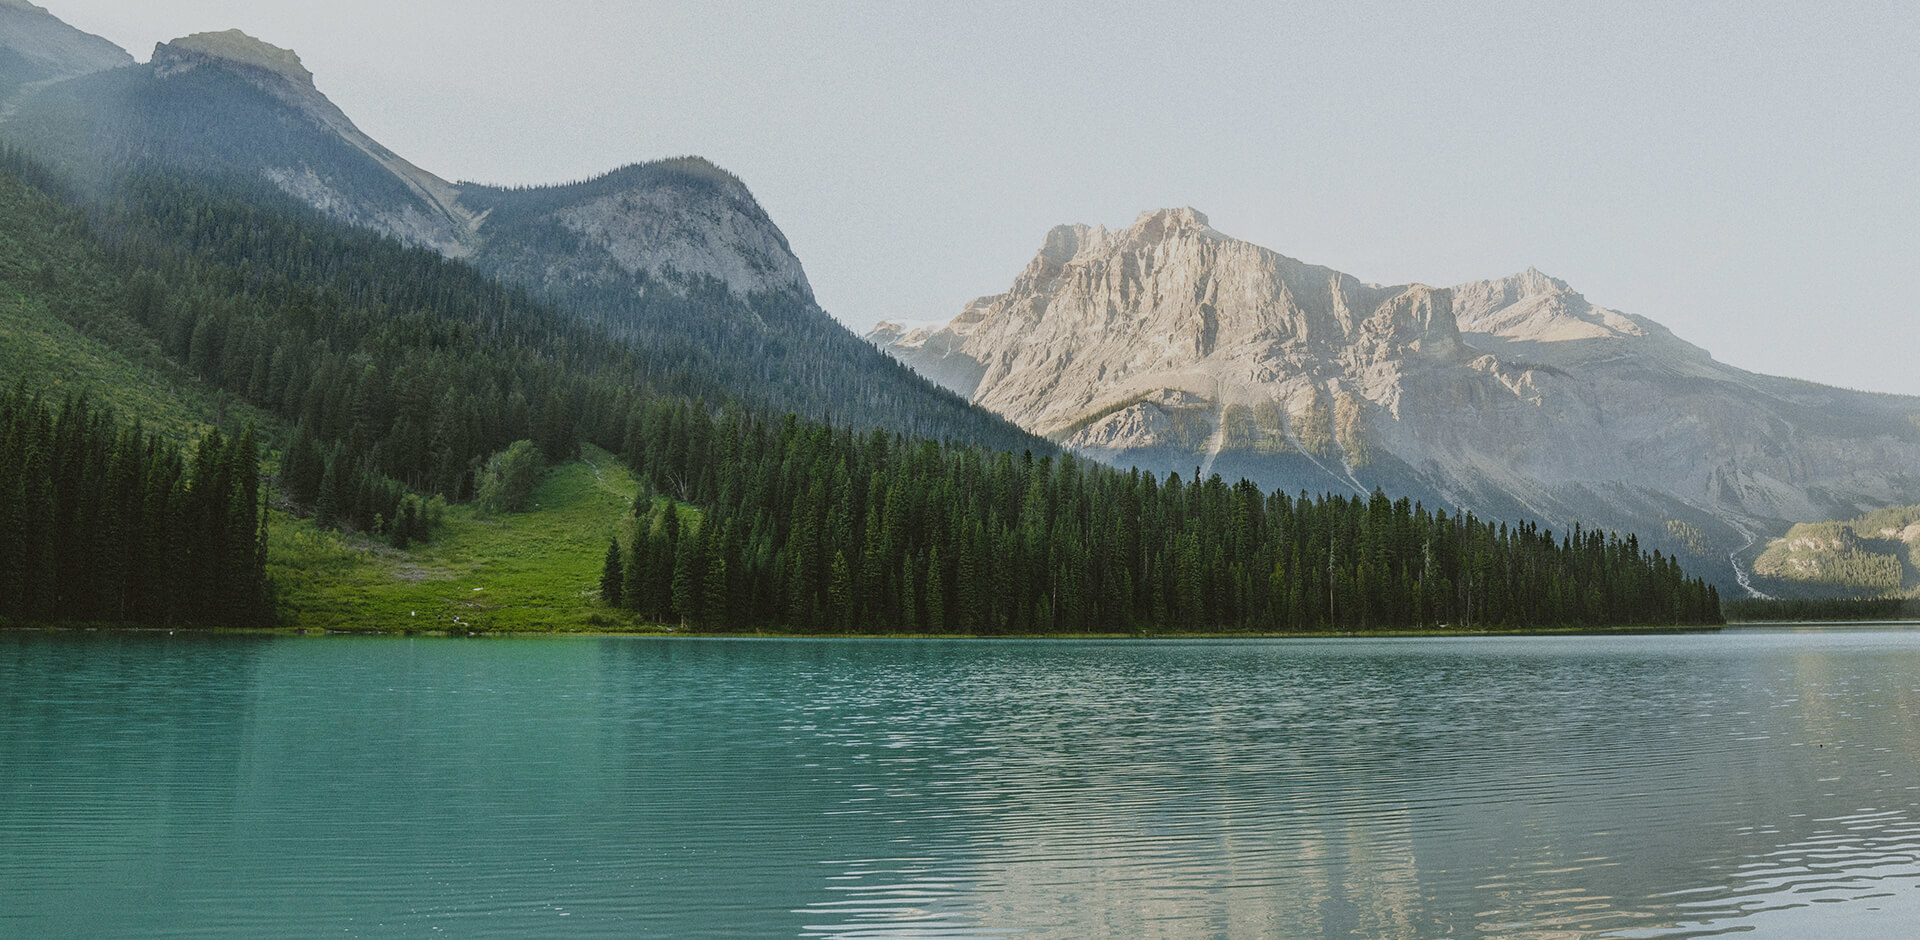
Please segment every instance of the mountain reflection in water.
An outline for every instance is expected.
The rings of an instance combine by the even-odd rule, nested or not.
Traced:
[[[1880,936],[1920,923],[1920,632],[1767,632],[1662,637],[1200,642],[250,639],[0,633],[0,935],[458,932],[463,935],[1170,936]]]

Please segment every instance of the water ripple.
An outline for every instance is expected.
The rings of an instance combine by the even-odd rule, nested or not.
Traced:
[[[0,636],[0,936],[257,936],[263,934],[900,937],[1280,935],[1574,937],[1879,936],[1920,921],[1919,634],[1830,634],[1269,643],[664,642],[640,640],[490,642],[316,641]]]

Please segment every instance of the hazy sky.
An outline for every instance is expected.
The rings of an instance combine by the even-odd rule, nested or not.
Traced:
[[[1920,3],[1311,4],[773,3],[445,0],[38,0],[70,23],[118,42],[144,61],[156,40],[233,27],[298,52],[322,89],[370,135],[440,176],[500,183],[568,182],[635,161],[699,153],[741,176],[789,238],[825,308],[860,332],[881,318],[948,319],[971,297],[1005,290],[1055,223],[1125,225],[1146,208],[1195,205],[1223,232],[1375,282],[1447,285],[1539,267],[1604,305],[1651,317],[1735,366],[1860,388],[1920,394],[1920,320],[1914,282],[1920,253]]]

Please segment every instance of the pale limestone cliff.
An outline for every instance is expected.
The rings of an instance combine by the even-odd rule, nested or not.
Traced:
[[[1164,470],[1221,469],[1285,488],[1365,490],[1377,484],[1447,505],[1529,515],[1559,527],[1578,521],[1655,534],[1677,522],[1714,523],[1723,552],[1750,528],[1765,530],[1920,498],[1920,399],[1867,395],[1745,372],[1721,363],[1654,322],[1594,305],[1563,282],[1532,269],[1510,277],[1443,288],[1374,285],[1222,235],[1192,208],[1147,212],[1123,231],[1065,225],[1054,229],[1008,291],[976,300],[943,329],[869,337],[924,374],[1031,429],[1101,458]]]
[[[628,273],[644,273],[655,280],[685,287],[703,278],[714,278],[739,295],[786,291],[811,301],[813,295],[800,264],[783,236],[741,181],[700,158],[683,158],[671,163],[680,174],[695,176],[702,184],[636,186],[578,201],[554,212],[556,222],[604,250]]]

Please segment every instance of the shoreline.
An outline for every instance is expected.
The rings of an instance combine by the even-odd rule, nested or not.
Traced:
[[[855,640],[1098,640],[1131,641],[1251,640],[1561,636],[1603,636],[1704,634],[1777,628],[1920,628],[1920,619],[1892,620],[1772,621],[1731,621],[1717,626],[1631,625],[1604,627],[1447,628],[1393,628],[1377,630],[1326,630],[1275,632],[1138,631],[978,634],[944,633],[814,633],[755,630],[719,632],[659,625],[632,629],[610,629],[599,625],[578,629],[494,629],[465,631],[371,627],[345,629],[333,626],[223,627],[185,624],[160,626],[113,622],[61,622],[41,623],[0,621],[0,632],[160,634],[177,634],[315,638],[334,637],[412,637],[445,639],[526,638],[605,638]]]
[[[442,639],[535,638],[581,637],[588,638],[859,640],[1125,640],[1247,640],[1566,636],[1668,635],[1718,633],[1730,627],[1806,624],[1749,623],[1703,626],[1645,625],[1640,626],[1512,628],[1500,629],[1400,628],[1362,631],[1334,630],[1259,633],[1191,631],[971,634],[947,633],[810,633],[767,631],[718,632],[671,628],[624,630],[520,630],[508,629],[459,632],[441,630],[349,629],[310,627],[219,627],[178,625],[169,627],[113,623],[0,623],[0,632],[166,634],[299,637],[412,637]],[[1863,626],[1882,622],[1861,621],[1844,625]],[[1904,621],[1898,623],[1920,626],[1920,622]]]

